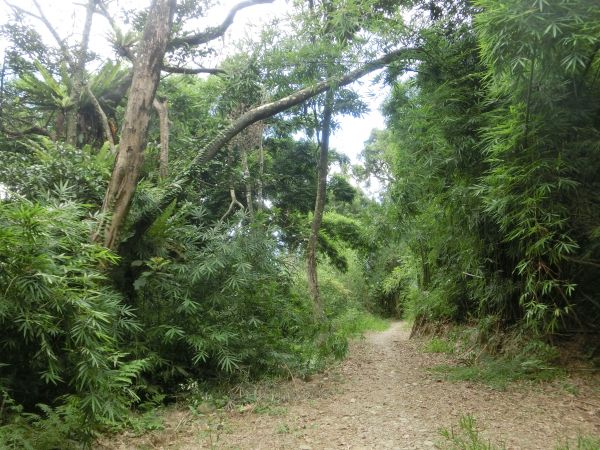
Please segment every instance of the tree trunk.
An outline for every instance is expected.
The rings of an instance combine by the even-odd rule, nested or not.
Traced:
[[[246,192],[246,196],[247,210],[251,218],[255,217],[254,216],[254,211],[252,195],[252,190],[250,173],[248,163],[247,149],[243,142],[240,148],[240,157],[242,165],[244,183]]]
[[[257,207],[258,211],[262,211],[264,207],[263,190],[264,163],[264,147],[263,143],[262,134],[261,135],[259,145],[259,174],[257,180]]]
[[[313,301],[314,317],[317,322],[324,322],[326,318],[318,284],[317,267],[317,263],[316,256],[319,231],[322,223],[326,197],[326,188],[328,169],[329,138],[331,131],[331,122],[333,109],[334,95],[334,91],[330,88],[326,93],[325,104],[323,112],[323,120],[319,150],[318,177],[317,193],[316,197],[314,213],[307,249],[307,274],[309,291]]]
[[[118,237],[130,207],[136,188],[140,171],[143,161],[143,153],[145,149],[150,112],[159,80],[163,60],[171,29],[172,19],[176,4],[175,0],[153,0],[134,64],[132,82],[121,134],[117,156],[102,207],[106,223],[97,230],[94,240],[103,242],[106,247],[113,249],[118,245]]]
[[[89,0],[87,6],[86,17],[82,34],[82,41],[73,62],[74,64],[72,77],[73,79],[72,89],[70,94],[71,106],[67,112],[66,121],[66,140],[67,144],[74,146],[77,144],[77,127],[79,116],[79,109],[81,101],[81,97],[85,84],[85,67],[90,34],[94,12],[95,12],[97,0]]]
[[[162,180],[166,179],[168,175],[169,144],[169,134],[168,111],[168,105],[167,100],[161,101],[155,98],[153,104],[159,116],[160,139],[161,145],[159,160],[159,175]]]

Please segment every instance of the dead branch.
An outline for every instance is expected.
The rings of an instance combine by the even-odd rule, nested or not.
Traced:
[[[237,13],[241,10],[255,5],[271,3],[275,0],[247,0],[239,3],[232,8],[223,22],[218,26],[210,28],[205,31],[171,40],[167,47],[167,51],[171,51],[178,48],[185,47],[192,47],[207,43],[224,35],[228,28],[232,24]]]

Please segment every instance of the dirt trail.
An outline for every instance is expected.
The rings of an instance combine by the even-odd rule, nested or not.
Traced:
[[[600,388],[588,379],[572,378],[568,380],[570,391],[578,390],[577,396],[566,391],[564,381],[540,385],[516,384],[503,391],[494,390],[483,385],[466,382],[452,383],[431,375],[427,370],[436,365],[450,362],[447,356],[421,352],[422,340],[408,340],[409,331],[403,323],[394,323],[386,332],[368,334],[366,339],[352,342],[348,358],[337,367],[306,382],[297,380],[287,383],[276,395],[280,402],[264,408],[250,405],[235,412],[207,414],[203,419],[194,418],[182,411],[169,413],[166,430],[139,438],[122,437],[103,447],[112,449],[155,448],[188,450],[203,448],[282,449],[423,449],[434,448],[443,441],[438,431],[442,427],[455,427],[461,415],[470,413],[476,417],[482,436],[505,444],[508,449],[553,449],[558,442],[568,438],[575,439],[578,433],[600,435]]]

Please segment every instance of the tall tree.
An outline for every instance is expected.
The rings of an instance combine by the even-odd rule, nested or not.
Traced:
[[[124,46],[124,54],[133,61],[133,76],[122,129],[116,161],[102,207],[104,219],[94,236],[94,240],[101,241],[109,248],[115,248],[119,242],[119,235],[130,208],[142,165],[148,129],[149,115],[159,81],[161,71],[182,72],[182,68],[172,68],[164,63],[166,52],[184,48],[188,50],[209,42],[223,35],[232,22],[237,12],[246,7],[262,3],[269,3],[273,0],[250,0],[242,2],[234,7],[221,25],[209,28],[205,31],[171,38],[173,18],[177,8],[177,0],[154,0],[149,8],[142,37],[135,51]],[[182,73],[192,73],[192,68]]]
[[[150,114],[159,80],[166,49],[168,44],[176,5],[175,0],[153,0],[148,13],[148,17],[134,63],[133,76],[119,143],[119,149],[108,187],[105,196],[102,209],[103,213],[107,215],[108,223],[100,228],[104,245],[114,249],[118,243],[118,234],[127,215],[135,192],[143,160]],[[100,233],[94,239],[99,240]]]
[[[329,145],[334,102],[334,89],[331,88],[326,91],[325,102],[323,113],[319,151],[317,185],[317,190],[315,202],[314,212],[309,239],[307,247],[307,273],[309,290],[313,300],[315,319],[321,323],[325,320],[324,309],[318,285],[317,262],[317,244],[319,233],[321,227],[327,194],[326,190],[327,186],[327,179],[329,164]]]

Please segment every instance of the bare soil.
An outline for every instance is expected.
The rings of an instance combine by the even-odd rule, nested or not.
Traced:
[[[207,411],[203,414],[192,414],[189,410],[173,409],[165,411],[165,429],[137,437],[127,433],[101,441],[97,449],[171,449],[186,450],[208,448],[231,449],[415,449],[444,448],[439,428],[456,429],[460,416],[470,414],[475,417],[482,437],[506,446],[508,450],[553,449],[557,444],[576,439],[579,434],[600,436],[600,385],[596,376],[573,375],[566,379],[544,384],[514,383],[502,392],[478,383],[445,381],[427,370],[436,365],[454,363],[448,355],[422,353],[423,340],[409,338],[409,330],[399,321],[384,332],[367,334],[366,339],[353,342],[347,359],[334,368],[307,381],[297,379],[257,390],[259,400],[227,411]]]

